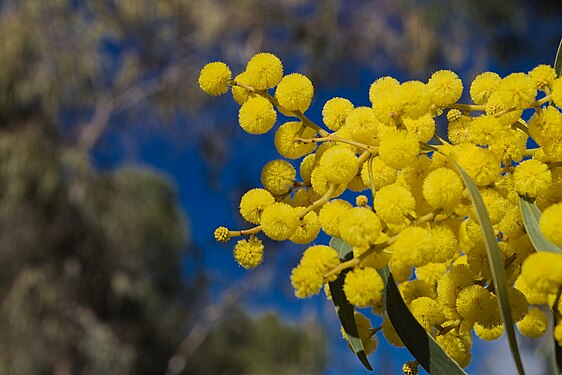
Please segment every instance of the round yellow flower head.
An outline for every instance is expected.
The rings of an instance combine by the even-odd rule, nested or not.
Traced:
[[[548,320],[546,314],[541,310],[537,308],[531,308],[523,319],[516,324],[519,331],[522,335],[533,338],[537,338],[542,336],[546,331],[548,327]]]
[[[367,196],[363,195],[360,195],[356,197],[356,206],[362,207],[368,205],[368,201],[369,203]]]
[[[536,67],[529,72],[529,75],[534,82],[536,87],[541,90],[545,89],[547,87],[551,86],[553,82],[556,77],[556,71],[550,66],[545,64],[541,64]]]
[[[336,250],[328,246],[322,245],[317,245],[307,248],[304,252],[299,265],[315,267],[323,274],[327,272],[335,267],[339,264],[339,259]],[[334,275],[327,281],[333,281],[338,277]]]
[[[391,86],[380,92],[379,92],[372,98],[373,110],[378,121],[384,125],[389,126],[393,121],[391,117],[400,115],[402,112],[402,108],[403,104],[401,100],[401,96],[399,94],[400,86],[395,87]]]
[[[354,105],[347,99],[338,97],[336,97],[327,101],[324,106],[322,112],[323,120],[327,127],[332,130],[336,131],[340,129],[345,123],[345,121],[349,113],[354,109]]]
[[[500,171],[501,167],[496,155],[488,149],[481,148],[471,144],[463,144],[454,146],[452,153],[453,158],[475,182],[477,186],[485,186],[491,184],[500,177]]]
[[[429,112],[432,103],[428,86],[419,81],[407,81],[400,85],[397,92],[399,103],[400,101],[402,113],[406,116],[412,118],[418,118]]]
[[[462,317],[470,321],[479,323],[485,327],[494,326],[490,325],[497,320],[495,312],[497,309],[496,301],[490,292],[485,287],[478,285],[471,285],[461,290],[458,295],[456,302],[457,310]]]
[[[368,107],[359,107],[352,110],[347,116],[343,130],[349,131],[350,138],[358,142],[374,145],[379,144],[379,123],[373,110]]]
[[[384,163],[379,156],[372,159],[371,166],[375,190],[380,190],[384,186],[392,184],[396,182],[397,176],[397,172],[395,169],[391,168]],[[363,183],[370,188],[371,184],[369,174],[369,163],[365,162],[362,166],[361,172],[361,176]]]
[[[275,135],[274,142],[277,151],[283,156],[290,159],[297,159],[314,151],[316,145],[312,143],[309,144],[299,141],[298,138],[309,139],[314,136],[315,132],[306,126],[303,131],[303,126],[301,122],[287,122],[279,127]]]
[[[271,53],[262,52],[255,55],[249,60],[246,68],[247,78],[249,85],[258,90],[264,90],[275,87],[281,81],[283,74],[283,67],[279,58]]]
[[[450,262],[459,255],[458,242],[454,232],[446,225],[437,225],[431,229],[431,234],[433,245],[433,247],[428,255],[429,260],[434,263]]]
[[[315,192],[321,196],[325,195],[333,184],[328,181],[329,176],[331,171],[327,168],[320,166],[318,166],[313,169],[311,176],[311,182],[312,188]],[[342,194],[346,190],[347,186],[346,184],[336,185],[335,191],[331,194],[330,198],[334,198]]]
[[[425,282],[435,288],[440,278],[446,273],[448,268],[449,268],[450,262],[448,263],[429,263],[425,265],[420,267],[416,267],[415,274],[417,279]]]
[[[480,339],[488,341],[493,341],[499,339],[503,335],[504,329],[503,324],[498,325],[491,328],[487,328],[475,322],[474,327],[474,332]]]
[[[259,96],[254,96],[256,97],[249,98],[241,107],[239,111],[239,122],[241,127],[248,133],[257,135],[266,133],[272,128],[276,120],[277,115],[271,103],[266,98]]]
[[[243,267],[247,269],[257,267],[263,260],[263,253],[264,247],[261,240],[253,235],[249,240],[242,239],[238,241],[234,248],[234,257],[237,262]]]
[[[312,171],[315,166],[315,154],[310,154],[306,156],[305,156],[301,162],[299,168],[299,173],[304,183],[309,183],[310,181]]]
[[[321,227],[318,216],[315,211],[311,211],[301,218],[295,231],[288,240],[298,244],[305,244],[309,243],[315,239],[318,235],[320,231]],[[297,214],[305,209],[305,207],[294,207],[295,211]]]
[[[222,226],[220,226],[215,230],[214,235],[215,239],[219,242],[226,242],[230,239],[230,235],[229,231],[226,227]]]
[[[344,184],[352,180],[357,175],[359,164],[359,162],[354,152],[350,150],[350,148],[344,146],[336,145],[325,151],[320,160],[320,167],[330,172],[326,177],[328,183]]]
[[[429,90],[433,104],[439,107],[445,107],[459,100],[462,94],[463,88],[462,82],[457,74],[449,70],[439,70],[434,73],[428,81],[427,86]]]
[[[415,163],[417,156],[420,152],[420,146],[416,136],[406,131],[396,130],[390,130],[386,132],[381,140],[379,151],[379,155],[382,161],[391,168],[400,169],[407,167]]]
[[[432,139],[435,133],[435,119],[428,113],[416,119],[412,119],[408,117],[403,118],[406,129],[411,133],[415,135],[419,142],[427,142]]]
[[[437,335],[436,338],[437,343],[439,344],[448,355],[462,367],[465,367],[469,365],[472,358],[470,350],[471,350],[471,342],[465,339],[465,340],[454,330],[442,335]]]
[[[528,134],[515,129],[507,129],[503,137],[494,141],[494,142],[489,145],[489,149],[498,156],[504,164],[511,165],[512,161],[519,162],[522,160],[526,151],[526,146],[528,138]]]
[[[376,192],[374,200],[374,207],[380,219],[388,225],[396,225],[401,228],[407,226],[410,222],[407,216],[415,216],[415,200],[411,192],[406,188],[399,184],[393,184],[382,187],[379,191]]]
[[[249,97],[256,95],[251,93],[246,89],[240,86],[234,85],[232,87],[232,93],[233,97],[237,103],[241,105],[245,103]],[[247,72],[243,72],[235,76],[234,81],[242,84],[249,85],[248,76]]]
[[[315,267],[300,265],[293,269],[290,278],[295,291],[295,296],[299,298],[306,298],[318,293],[324,284],[323,274]]]
[[[304,75],[297,73],[293,73],[283,77],[276,90],[275,95],[280,105],[287,110],[305,112],[308,108],[312,100],[314,89],[311,81]]]
[[[557,138],[561,138],[562,134],[562,113],[554,106],[549,106],[536,112],[530,119],[528,125],[530,134],[539,145],[545,145]]]
[[[340,221],[352,207],[350,203],[344,200],[339,199],[335,199],[328,202],[320,209],[319,218],[323,231],[330,236],[340,237],[340,233],[339,229]]]
[[[546,239],[555,244],[556,245],[562,245],[562,203],[558,203],[552,205],[545,209],[541,216],[539,223],[540,228]]]
[[[560,108],[562,108],[562,77],[558,77],[553,81],[552,86],[552,99],[555,105],[556,105]]]
[[[449,123],[447,129],[449,141],[454,145],[470,142],[471,138],[470,131],[470,125],[472,121],[472,117],[462,115],[460,111],[456,110],[451,110],[448,114],[454,113],[450,117],[455,120],[449,120]],[[459,115],[458,118],[453,111],[458,111]]]
[[[352,304],[360,308],[364,307],[382,305],[382,295],[381,293],[384,288],[384,285],[382,279],[376,270],[372,268],[356,268],[346,274],[343,289],[348,301]]]
[[[468,125],[470,138],[471,143],[482,145],[488,145],[493,144],[507,137],[508,127],[503,125],[497,118],[489,115],[483,115],[473,119]]]
[[[264,208],[261,217],[261,222],[262,230],[266,236],[274,240],[282,241],[290,238],[297,228],[299,223],[299,217],[293,207],[285,203],[276,202]]]
[[[369,97],[372,104],[374,104],[378,96],[387,94],[391,90],[398,88],[401,84],[395,78],[387,76],[376,79],[376,81],[371,84],[369,91]]]
[[[429,258],[429,254],[433,245],[431,241],[432,239],[431,234],[428,230],[421,227],[407,227],[399,233],[397,240],[393,245],[393,258],[400,259],[401,262],[414,267],[422,266],[430,262]]]
[[[432,285],[423,280],[419,280],[415,279],[417,280],[412,280],[403,282],[399,284],[399,290],[403,298],[405,303],[409,306],[413,300],[422,297],[428,297],[432,299],[436,297],[436,292]]]
[[[534,81],[526,73],[512,73],[502,80],[498,88],[498,92],[504,105],[510,108],[524,109],[529,107],[534,103],[537,92]]]
[[[496,224],[503,218],[504,218],[507,210],[510,206],[508,201],[504,198],[501,195],[497,190],[490,188],[485,188],[480,190],[481,195],[492,224]],[[476,213],[477,211],[473,210],[474,215],[470,215],[477,218]]]
[[[491,72],[484,72],[476,76],[470,87],[470,94],[472,99],[475,104],[485,104],[490,96],[497,90],[499,85],[501,81],[501,77],[497,73]]]
[[[457,297],[461,290],[469,286],[473,285],[473,275],[469,268],[466,264],[455,264],[439,281],[437,287],[438,301],[449,306],[456,306]]]
[[[354,311],[355,322],[357,327],[358,334],[364,348],[365,354],[369,354],[373,352],[376,348],[378,344],[376,337],[373,333],[372,326],[370,320],[360,313],[356,311]],[[342,336],[349,344],[349,340],[343,328],[341,330]]]
[[[227,92],[228,90],[228,83],[231,78],[231,71],[225,63],[221,62],[211,62],[204,66],[200,73],[198,81],[200,88],[209,95],[218,96]]]
[[[433,331],[435,326],[444,323],[446,319],[441,307],[436,301],[428,297],[421,297],[412,301],[409,307],[413,315],[420,324],[426,331],[431,332]]]
[[[265,164],[261,173],[261,180],[263,187],[274,195],[281,195],[286,193],[289,191],[289,187],[292,186],[296,176],[296,171],[290,163],[282,159],[273,160]]]
[[[426,200],[433,208],[450,212],[461,202],[464,188],[462,181],[458,175],[452,170],[448,168],[439,168],[432,171],[428,174],[423,183],[423,195]]]
[[[246,193],[242,196],[239,208],[242,216],[245,220],[253,224],[260,224],[261,218],[262,213],[264,209],[275,202],[274,197],[267,190],[261,189],[251,189]]]
[[[529,304],[546,304],[548,295],[537,291],[529,287],[526,282],[524,277],[520,274],[517,278],[514,284],[514,287],[521,291],[524,295]]]
[[[339,231],[342,239],[351,245],[359,247],[374,244],[381,233],[381,223],[379,217],[372,211],[366,208],[360,207],[356,207],[347,211],[344,217],[340,218]]]
[[[560,254],[548,252],[538,252],[530,255],[523,263],[521,271],[521,274],[525,282],[529,288],[540,293],[553,294],[557,292],[560,287],[562,287],[562,263],[562,255]]]
[[[514,322],[519,322],[524,318],[527,313],[529,308],[529,304],[524,294],[519,290],[515,288],[508,288],[508,296],[511,308],[512,318]]]
[[[551,171],[549,170],[547,165],[535,159],[531,159],[524,161],[517,166],[513,174],[514,185],[518,194],[535,198],[538,194],[547,189],[548,185],[552,182],[552,178]]]
[[[490,115],[494,115],[502,124],[506,126],[510,126],[518,120],[522,114],[523,109],[515,109],[508,107],[502,100],[501,92],[497,91],[491,95],[486,103],[485,108],[486,114]],[[496,115],[501,112],[505,114]]]

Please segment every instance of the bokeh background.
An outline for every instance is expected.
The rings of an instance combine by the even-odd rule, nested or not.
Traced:
[[[502,75],[515,71],[528,71],[540,63],[552,64],[562,32],[562,2],[555,0],[442,1],[387,0],[373,1],[251,0],[0,0],[0,374],[320,374],[365,373],[341,337],[333,308],[321,295],[302,301],[294,297],[288,275],[305,247],[266,241],[265,263],[255,271],[245,271],[232,260],[232,245],[214,243],[213,230],[220,225],[238,229],[245,226],[236,210],[242,193],[258,185],[262,165],[277,157],[271,134],[258,137],[244,133],[237,124],[237,105],[228,94],[218,98],[207,98],[197,87],[198,72],[207,61],[223,60],[238,74],[255,52],[271,51],[283,60],[286,72],[302,71],[312,79],[317,93],[308,115],[320,123],[323,103],[333,96],[345,96],[357,105],[368,105],[368,87],[378,76],[426,80],[435,69],[447,68],[456,71],[467,85],[478,72],[491,69]],[[508,374],[512,369],[505,340],[475,344],[470,374]],[[398,374],[410,354],[382,343],[371,358],[376,374]],[[522,339],[529,373],[543,373],[539,343]]]

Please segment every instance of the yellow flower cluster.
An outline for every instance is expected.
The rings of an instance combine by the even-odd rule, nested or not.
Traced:
[[[356,107],[349,99],[338,97],[327,100],[322,109],[323,126],[313,123],[305,114],[312,102],[314,90],[311,80],[300,73],[284,75],[281,60],[269,53],[258,53],[249,62],[245,70],[232,79],[230,69],[222,62],[212,62],[202,69],[198,84],[209,95],[221,95],[231,85],[234,98],[240,105],[239,125],[250,134],[262,134],[274,129],[278,112],[291,119],[275,128],[274,147],[283,158],[266,163],[261,174],[262,187],[244,193],[240,203],[240,214],[255,227],[235,232],[221,227],[214,233],[217,241],[228,241],[231,237],[250,236],[235,246],[234,257],[245,268],[255,267],[262,261],[263,245],[256,235],[261,233],[273,240],[287,240],[300,244],[313,243],[320,231],[343,240],[353,248],[353,258],[342,262],[334,249],[320,244],[309,247],[290,276],[297,298],[313,296],[345,270],[343,291],[349,302],[359,308],[371,307],[374,314],[385,318],[380,330],[392,344],[402,345],[383,308],[382,293],[385,286],[377,270],[388,265],[413,316],[462,367],[471,361],[472,331],[483,340],[495,340],[503,334],[503,326],[479,220],[455,164],[460,165],[478,187],[495,232],[504,265],[513,320],[523,335],[537,338],[547,331],[548,321],[544,312],[528,304],[546,304],[559,318],[553,335],[561,343],[562,254],[534,250],[519,210],[520,196],[536,204],[543,211],[539,225],[544,237],[554,245],[562,245],[562,80],[549,65],[540,65],[528,73],[514,73],[502,78],[491,71],[477,75],[468,88],[473,103],[459,103],[465,86],[453,71],[437,70],[426,82],[414,81],[401,82],[391,77],[378,78],[369,88],[370,107]],[[366,316],[355,313],[358,330],[367,354],[376,348],[375,331]],[[447,122],[447,141],[436,134],[437,122]],[[347,190],[358,194],[349,201],[337,198]],[[524,110],[534,111],[527,122],[521,118]],[[540,147],[526,148],[531,139]]]

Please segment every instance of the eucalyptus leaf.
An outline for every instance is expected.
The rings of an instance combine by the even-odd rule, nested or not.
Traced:
[[[345,270],[339,274],[336,280],[329,283],[330,291],[336,312],[340,321],[342,327],[346,334],[352,349],[358,357],[361,362],[369,371],[374,371],[368,359],[358,333],[354,315],[354,308],[347,299],[343,290],[343,286],[346,274],[350,270]],[[352,247],[340,238],[335,237],[330,240],[330,246],[335,249],[338,253],[340,260],[344,261],[353,256],[353,251]]]
[[[517,343],[514,328],[514,323],[512,317],[508,296],[508,292],[504,264],[493,228],[478,188],[475,184],[470,176],[454,161],[450,160],[460,174],[468,190],[476,212],[482,230],[489,263],[492,275],[495,293],[498,301],[500,314],[503,322],[511,351],[513,357],[519,374],[524,374],[524,370]]]
[[[562,248],[553,244],[545,238],[540,229],[539,222],[541,216],[541,212],[535,204],[520,196],[520,207],[524,225],[532,244],[537,251],[545,251],[558,253],[562,254]]]
[[[561,39],[557,52],[554,63],[554,68],[556,72],[556,76],[559,77],[562,75],[562,39]]]
[[[466,373],[439,345],[431,335],[426,332],[411,313],[404,301],[396,285],[388,266],[386,266],[379,271],[385,285],[383,299],[388,316],[398,335],[406,347],[424,369],[429,373],[433,375],[466,375]]]

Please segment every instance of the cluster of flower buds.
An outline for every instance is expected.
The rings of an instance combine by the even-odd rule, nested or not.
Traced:
[[[502,78],[491,71],[476,75],[469,88],[472,104],[457,103],[463,94],[463,83],[453,71],[438,70],[426,82],[408,81],[402,83],[391,77],[378,78],[369,88],[370,107],[356,107],[349,99],[334,97],[322,106],[323,126],[313,123],[305,114],[312,101],[314,90],[311,80],[299,73],[284,75],[282,62],[271,53],[258,53],[249,61],[245,70],[233,79],[228,65],[218,61],[204,66],[198,79],[201,89],[211,95],[221,95],[231,87],[233,97],[240,105],[239,124],[249,134],[265,134],[275,126],[279,114],[288,120],[275,129],[274,145],[282,158],[268,162],[261,172],[262,187],[250,190],[242,196],[239,207],[242,217],[255,227],[238,231],[220,227],[214,232],[217,241],[227,241],[232,237],[243,237],[234,247],[234,259],[246,269],[262,263],[264,247],[259,233],[273,240],[307,244],[314,241],[322,229],[329,236],[341,238],[353,248],[353,259],[343,262],[332,247],[317,244],[306,249],[290,277],[297,297],[304,298],[315,294],[347,268],[343,289],[347,300],[358,308],[368,308],[384,318],[380,331],[391,344],[402,345],[382,306],[383,281],[376,270],[388,264],[405,302],[415,318],[463,368],[471,361],[472,330],[482,340],[495,340],[504,333],[480,222],[456,165],[460,166],[478,187],[495,232],[505,268],[513,320],[523,335],[535,338],[547,332],[548,320],[543,308],[529,305],[546,305],[557,317],[553,335],[562,346],[562,254],[536,251],[526,231],[518,203],[523,196],[543,211],[539,224],[543,237],[555,245],[562,245],[562,80],[551,66],[539,65],[528,73],[514,73]],[[356,311],[356,323],[367,354],[376,349],[377,340],[369,319]],[[445,138],[436,134],[436,121],[447,125]],[[346,191],[355,192],[353,201],[338,198]],[[527,122],[521,118],[524,110],[534,111]]]

